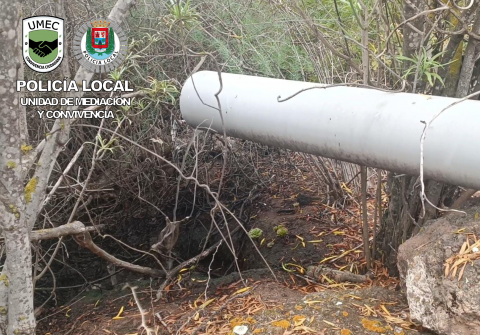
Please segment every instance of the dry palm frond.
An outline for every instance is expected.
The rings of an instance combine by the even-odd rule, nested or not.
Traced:
[[[476,260],[480,258],[480,240],[477,240],[476,236],[472,234],[466,235],[466,240],[463,244],[458,254],[452,256],[446,260],[445,264],[445,277],[449,276],[453,279],[455,278],[458,271],[458,282],[462,277],[466,267],[468,263],[472,263]],[[471,243],[470,239],[473,239],[473,243]]]

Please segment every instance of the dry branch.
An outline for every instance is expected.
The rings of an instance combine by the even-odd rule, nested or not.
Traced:
[[[89,232],[87,231],[79,235],[74,236],[75,241],[82,247],[87,249],[101,258],[119,267],[124,268],[128,270],[140,273],[149,275],[155,277],[165,277],[165,272],[160,270],[154,269],[133,264],[119,259],[103,250],[94,243]]]
[[[31,233],[30,240],[33,241],[46,240],[58,238],[64,236],[74,235],[81,234],[87,232],[99,231],[101,229],[105,227],[105,225],[87,226],[85,228],[84,224],[78,221],[75,221],[68,224],[63,225],[58,227],[33,231]]]
[[[327,278],[332,279],[336,282],[343,282],[362,283],[367,281],[371,279],[371,275],[359,275],[349,272],[336,270],[328,268],[324,266],[320,265],[321,266],[311,266],[307,268],[307,275],[315,280],[322,281],[324,276],[329,277]]]

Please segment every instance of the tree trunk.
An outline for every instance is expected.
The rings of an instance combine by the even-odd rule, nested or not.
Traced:
[[[0,120],[0,233],[4,239],[6,247],[6,260],[0,274],[0,335],[35,335],[35,324],[33,298],[32,261],[30,239],[30,233],[42,208],[50,175],[57,158],[68,138],[72,119],[57,119],[51,131],[54,135],[49,137],[39,145],[43,148],[32,178],[24,188],[25,171],[29,171],[33,162],[26,154],[22,153],[21,146],[27,144],[28,138],[25,123],[25,110],[19,103],[20,94],[16,92],[16,81],[23,78],[21,47],[21,36],[17,36],[17,28],[22,25],[18,10],[22,1],[0,2],[0,44],[2,48],[0,55]],[[124,21],[135,0],[118,0],[108,18],[120,22]],[[88,83],[94,74],[81,68],[75,76],[77,82],[84,80]],[[74,96],[80,97],[84,92],[77,92]],[[64,63],[69,61],[65,58]]]
[[[20,2],[2,2],[0,8],[0,20],[3,32],[0,36],[0,45],[2,45],[2,52],[0,56],[0,99],[2,103],[0,110],[0,225],[5,241],[7,258],[0,276],[0,334],[17,335],[33,335],[35,331],[35,322],[33,306],[33,292],[31,251],[29,233],[24,213],[25,203],[21,170],[22,166],[22,155],[21,151],[22,139],[20,127],[21,117],[18,95],[16,91],[16,83],[20,66],[17,62],[18,49],[21,49],[17,39],[17,30],[19,19],[18,9]]]
[[[457,98],[463,98],[469,94],[472,77],[475,68],[475,64],[480,51],[480,41],[475,40],[474,38],[470,37],[465,53],[457,91]],[[472,28],[472,32],[480,35],[480,6],[477,5],[476,18]]]
[[[390,172],[387,184],[387,189],[390,199],[389,205],[382,218],[381,227],[378,237],[378,247],[382,253],[386,267],[392,275],[398,274],[396,263],[398,247],[409,238],[418,233],[427,221],[435,218],[438,210],[425,202],[425,210],[423,210],[419,194],[419,179],[415,176],[396,176]],[[434,94],[462,97],[467,94],[471,83],[475,57],[473,55],[478,54],[478,42],[471,38],[467,47],[463,64],[461,59],[462,57],[463,35],[452,35],[446,48],[442,63],[451,63],[444,69],[440,68],[438,74],[444,79],[445,87],[441,87],[438,82],[433,89]],[[410,57],[421,47],[421,35],[417,31],[423,31],[424,27],[425,17],[421,15],[404,27],[404,46],[403,51],[405,56]],[[427,198],[439,208],[446,194],[453,195],[452,187],[434,181],[425,181],[425,191]],[[416,15],[424,9],[424,0],[404,0],[404,18],[408,19]],[[477,11],[477,17],[472,31],[478,34],[480,27],[480,16],[478,12],[480,8],[478,4],[472,9]],[[459,23],[451,14],[449,18],[450,23]],[[453,31],[459,30],[454,25]]]

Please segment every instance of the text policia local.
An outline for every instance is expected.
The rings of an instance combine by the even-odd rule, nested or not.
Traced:
[[[100,98],[96,97],[76,97],[73,96],[60,98],[50,97],[46,98],[34,97],[36,98],[21,97],[21,104],[24,106],[56,106],[60,105],[60,110],[37,110],[37,114],[41,118],[55,119],[60,118],[80,119],[87,118],[115,118],[114,113],[107,108],[106,110],[99,110],[100,108],[93,108],[88,107],[84,110],[75,110],[82,106],[131,106],[131,97]],[[65,80],[60,80],[36,81],[32,80],[28,81],[17,81],[17,92],[24,90],[31,92],[80,92],[79,88],[84,92],[134,92],[129,86],[128,81],[116,81],[106,80],[104,81],[96,80],[89,83],[86,81],[78,82]],[[77,106],[72,108],[73,110],[62,110],[66,106]]]
[[[80,92],[79,87],[81,87],[81,91],[86,92],[134,92],[129,86],[129,81],[118,81],[114,82],[110,80],[101,81],[97,80],[92,81],[89,86],[87,81],[82,81],[80,84],[74,81],[60,80],[36,81],[32,80],[28,81],[21,81],[17,81],[17,93],[24,89],[31,92]]]

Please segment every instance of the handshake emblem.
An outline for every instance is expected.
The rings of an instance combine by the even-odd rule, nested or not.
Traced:
[[[26,65],[36,72],[45,73],[55,70],[62,62],[64,54],[64,19],[52,16],[35,16],[22,19],[22,54]]]
[[[54,51],[58,46],[58,39],[55,40],[50,42],[46,41],[34,41],[30,39],[29,40],[29,46],[33,51],[34,53],[40,57],[45,57]]]

